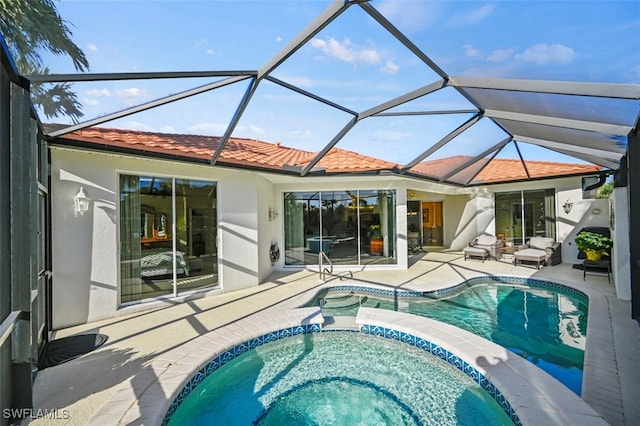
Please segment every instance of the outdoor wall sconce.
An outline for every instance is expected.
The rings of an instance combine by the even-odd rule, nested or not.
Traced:
[[[271,221],[275,220],[278,216],[278,212],[274,209],[270,207],[269,206],[268,213],[268,220]]]
[[[570,213],[572,209],[573,203],[568,200],[563,204],[564,213],[568,214]]]
[[[88,211],[90,199],[84,191],[83,187],[81,187],[73,198],[74,206],[75,211],[81,215],[82,215]]]

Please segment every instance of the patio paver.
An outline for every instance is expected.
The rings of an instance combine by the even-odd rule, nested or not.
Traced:
[[[34,409],[63,410],[68,414],[67,425],[84,425],[128,382],[134,389],[157,374],[157,363],[163,355],[209,332],[234,323],[257,312],[298,306],[322,285],[316,272],[304,270],[295,272],[276,272],[266,282],[258,287],[191,300],[162,309],[152,310],[58,330],[54,338],[89,332],[106,334],[110,339],[95,351],[72,361],[40,371],[34,385]],[[613,286],[604,276],[590,275],[583,281],[582,272],[567,264],[537,269],[516,267],[509,261],[489,262],[464,262],[462,253],[431,252],[413,257],[408,271],[380,270],[355,272],[352,281],[422,291],[449,287],[472,277],[489,274],[521,276],[552,280],[581,289],[590,295],[590,305],[583,399],[612,425],[631,425],[640,422],[640,409],[636,401],[640,390],[639,370],[640,360],[640,325],[630,318],[630,302],[616,299]],[[38,425],[50,424],[42,417],[24,423]],[[101,416],[106,425],[109,419]]]

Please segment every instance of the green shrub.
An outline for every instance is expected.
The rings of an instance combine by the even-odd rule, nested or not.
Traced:
[[[612,239],[600,234],[586,231],[582,231],[575,238],[575,244],[578,249],[583,251],[588,249],[592,250],[601,251],[606,251],[610,250],[613,244]]]

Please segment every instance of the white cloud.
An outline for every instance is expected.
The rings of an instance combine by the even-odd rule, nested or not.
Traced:
[[[572,48],[559,44],[538,44],[530,47],[520,54],[515,55],[516,59],[521,61],[534,63],[538,65],[544,65],[552,63],[561,64],[565,64],[574,60],[578,55]]]
[[[482,55],[482,51],[473,47],[473,46],[469,44],[465,44],[464,46],[463,44],[463,49],[466,56],[470,58],[478,58]]]
[[[204,38],[200,38],[194,42],[194,48],[196,49],[200,49],[207,45],[208,44],[208,40]]]
[[[514,54],[514,49],[496,49],[487,57],[487,61],[492,62],[503,62],[508,60],[512,58]]]
[[[123,128],[136,131],[152,132],[156,131],[154,127],[148,125],[141,122],[133,121],[126,121],[123,126]]]
[[[491,15],[495,8],[496,5],[488,4],[481,7],[456,16],[452,18],[447,22],[447,26],[452,27],[464,27],[476,24]]]
[[[196,134],[208,135],[217,136],[223,135],[229,125],[225,123],[216,123],[204,122],[193,125],[187,127],[187,131]]]
[[[282,41],[282,37],[281,36],[277,36],[276,38],[276,42],[280,42]]]
[[[108,89],[104,88],[102,89],[95,89],[87,90],[83,93],[87,96],[98,97],[107,97],[105,98],[111,97],[111,94]]]
[[[399,66],[393,62],[391,61],[386,61],[384,65],[381,69],[381,72],[385,74],[396,74],[399,70]]]
[[[309,89],[313,88],[322,87],[342,88],[359,87],[368,83],[360,80],[350,79],[318,79],[302,76],[293,76],[285,74],[279,77],[282,80],[301,88]]]
[[[124,98],[138,98],[144,96],[145,92],[138,88],[132,87],[130,88],[122,89],[115,92],[117,97]]]
[[[168,126],[162,126],[159,131],[163,133],[176,133],[176,129],[172,126]]]
[[[96,45],[92,43],[89,43],[87,46],[87,50],[92,52],[96,52],[98,49]]]
[[[83,98],[82,101],[82,105],[84,106],[88,106],[95,107],[100,105],[101,103],[100,101],[94,98]]]
[[[242,126],[237,126],[234,130],[233,135],[237,137],[241,137],[243,138],[264,140],[266,133],[264,129],[258,126],[254,125],[246,125]]]
[[[132,87],[130,88],[122,89],[114,91],[113,97],[120,99],[125,105],[130,106],[136,105],[147,99],[149,97],[147,93],[139,88]]]
[[[308,140],[312,139],[313,133],[309,130],[293,130],[286,133],[289,139],[304,140]]]
[[[148,96],[147,92],[135,87],[129,87],[131,88],[120,89],[115,91],[111,91],[105,88],[87,90],[82,94],[88,98],[108,98],[119,99],[128,104],[139,102]]]
[[[208,47],[209,43],[209,41],[205,38],[200,38],[194,42],[194,49],[197,50],[204,50],[205,54],[208,55],[215,55],[219,52],[217,52],[212,48]]]
[[[345,39],[342,43],[332,37],[326,40],[318,39],[312,39],[311,46],[321,50],[326,56],[335,58],[351,64],[365,63],[376,64],[380,62],[380,57],[376,50],[370,49],[364,49],[358,50],[353,48],[350,39]]]
[[[285,81],[298,87],[305,88],[309,88],[317,86],[317,81],[311,77],[303,76],[288,76],[286,77],[281,77],[281,79]]]
[[[403,31],[411,32],[417,30],[421,30],[436,23],[441,15],[442,5],[438,2],[413,1],[401,0],[385,0],[375,4],[376,9]]]

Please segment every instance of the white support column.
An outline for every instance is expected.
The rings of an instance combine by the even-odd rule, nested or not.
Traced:
[[[408,253],[407,230],[407,188],[403,185],[399,185],[397,188],[396,222],[397,230],[397,256],[398,268],[402,270],[408,269]]]
[[[611,199],[611,213],[612,217],[611,228],[611,235],[614,242],[614,247],[612,251],[612,270],[613,280],[615,284],[616,294],[619,299],[627,300],[631,300],[630,261],[630,254],[629,250],[630,244],[629,235],[630,231],[629,224],[627,187],[615,187]]]

